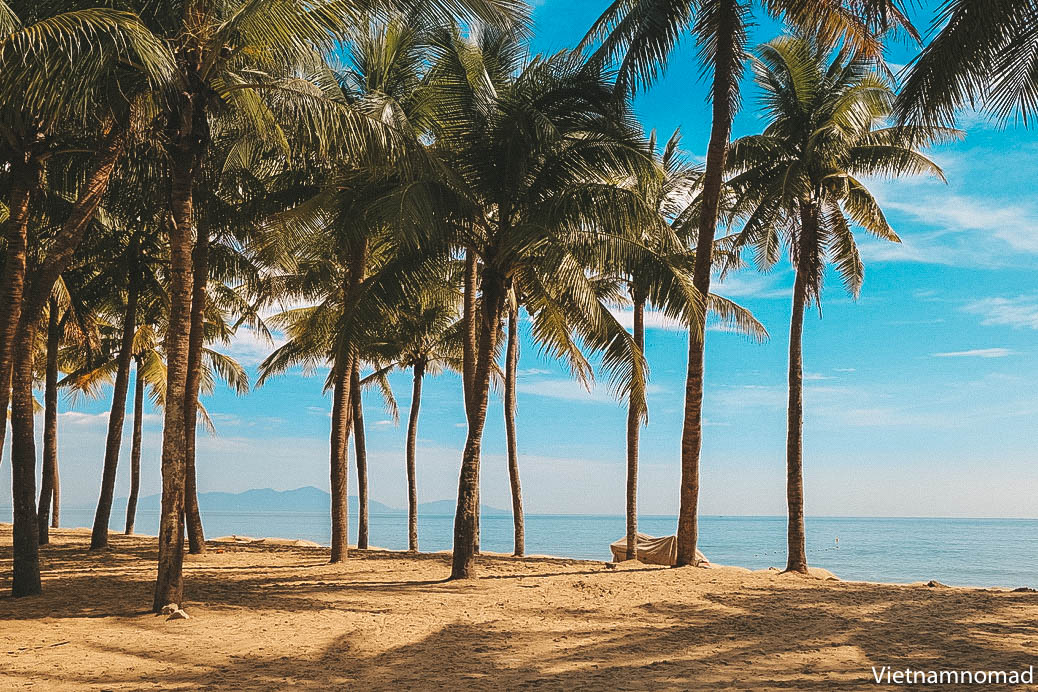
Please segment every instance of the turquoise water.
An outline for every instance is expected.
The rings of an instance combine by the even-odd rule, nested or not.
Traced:
[[[812,565],[827,568],[844,579],[907,583],[934,579],[950,585],[1038,587],[1038,520],[894,518],[807,518],[808,559]],[[781,517],[737,517],[707,516],[700,519],[700,549],[713,563],[743,566],[754,569],[785,565],[785,519]],[[609,543],[622,537],[626,527],[622,516],[530,515],[526,519],[526,553],[605,560],[610,559]],[[252,513],[208,512],[202,515],[208,537],[232,534],[301,538],[328,545],[331,538],[327,513]],[[399,515],[370,515],[370,545],[394,549],[406,549],[406,517]],[[453,516],[419,516],[419,542],[424,552],[451,548]],[[484,516],[481,525],[481,547],[489,552],[511,552],[513,530],[510,516]],[[639,530],[658,537],[675,533],[676,517],[641,517]],[[157,534],[158,512],[141,511],[136,522],[138,533]],[[63,526],[89,526],[92,522],[91,510],[65,510]],[[112,530],[121,530],[123,517],[113,517]],[[351,536],[356,537],[356,517],[350,517]],[[10,522],[10,510],[1,511]]]

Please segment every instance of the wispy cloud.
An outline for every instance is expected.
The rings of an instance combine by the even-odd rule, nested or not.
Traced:
[[[586,389],[581,383],[573,379],[536,379],[524,381],[521,377],[517,384],[517,391],[522,394],[572,401],[578,401],[588,403],[618,403],[617,398],[606,383],[599,381],[592,382],[590,390]],[[658,385],[648,384],[645,391],[649,395],[662,393],[664,389]]]
[[[526,376],[546,375],[551,374],[550,370],[538,368],[530,368],[526,369],[519,369],[516,374],[521,377]]]
[[[286,343],[287,339],[281,334],[277,332],[272,332],[273,343],[259,333],[246,327],[240,327],[231,339],[229,346],[217,349],[234,358],[244,366],[249,367],[258,365],[273,351]]]
[[[982,325],[1001,325],[1022,328],[1038,329],[1038,297],[1032,296],[1019,296],[1014,298],[996,297],[978,300],[968,303],[963,309],[967,312],[982,315]]]
[[[870,179],[868,184],[905,242],[897,244],[866,238],[859,244],[866,261],[904,261],[961,266],[996,267],[1019,261],[1014,255],[1038,255],[1038,207],[998,189],[989,190],[961,183],[976,171],[997,167],[1002,170],[1028,171],[1035,165],[1035,151],[1024,149],[1014,152],[1015,160],[1011,167],[1003,160],[1007,151],[982,148],[968,151],[944,152],[939,162],[949,175],[952,187],[930,178],[910,178],[893,181]],[[1020,176],[1009,171],[1007,181],[1019,184]],[[913,223],[905,228],[904,220],[909,220]]]
[[[671,331],[684,331],[687,327],[679,321],[670,318],[662,312],[654,310],[646,310],[644,314],[644,323],[646,329],[659,329]],[[616,308],[611,311],[623,327],[629,330],[633,329],[634,315],[633,308]]]
[[[728,276],[722,281],[715,282],[711,287],[711,292],[729,298],[786,298],[791,296],[791,280],[789,288],[780,284],[780,277],[775,274],[761,274],[747,269]]]
[[[987,348],[985,349],[975,349],[962,351],[937,353],[931,354],[935,357],[944,358],[972,357],[979,358],[1003,358],[1014,354],[1014,352],[1005,348]]]

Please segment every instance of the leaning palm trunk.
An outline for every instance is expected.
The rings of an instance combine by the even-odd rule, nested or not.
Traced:
[[[51,244],[44,260],[30,280],[25,282],[21,310],[11,347],[13,356],[11,377],[12,491],[14,510],[14,575],[11,594],[18,596],[40,593],[39,554],[35,478],[34,404],[32,352],[39,321],[58,277],[64,272],[81,242],[106,190],[115,165],[122,153],[125,140],[116,128],[109,128],[93,166],[83,182],[80,192],[67,217]],[[14,219],[21,211],[12,209],[11,215]],[[0,328],[6,327],[0,320]]]
[[[39,544],[44,545],[49,543],[49,525],[57,473],[57,415],[58,393],[57,386],[58,366],[57,362],[61,331],[57,300],[52,296],[49,302],[49,313],[47,337],[45,384],[45,397],[43,465],[37,514],[38,518]]]
[[[698,538],[698,509],[700,456],[702,443],[702,407],[704,382],[706,299],[710,288],[713,242],[716,229],[723,176],[733,117],[730,93],[738,59],[734,49],[737,20],[735,2],[725,2],[717,28],[716,49],[712,90],[712,124],[703,185],[701,214],[696,245],[696,255],[692,283],[703,300],[689,331],[689,351],[681,450],[682,473],[677,538],[677,566],[694,565]]]
[[[413,387],[408,424],[406,446],[406,468],[408,491],[408,549],[412,552],[418,552],[417,488],[416,483],[416,444],[423,380],[426,363],[420,359],[413,365]]]
[[[817,234],[816,207],[807,204],[801,214],[801,249],[796,254],[797,263],[794,287],[789,343],[787,429],[787,562],[786,571],[807,573],[805,522],[804,517],[803,464],[802,433],[803,423],[803,378],[802,347],[803,325],[811,272],[804,264],[810,255],[807,250],[815,241]]]
[[[364,426],[363,409],[360,381],[360,361],[356,358],[351,373],[351,394],[353,413],[353,421],[354,443],[358,480],[358,530],[357,549],[367,549],[369,538],[368,511],[368,488],[366,442]]]
[[[198,503],[196,475],[196,440],[198,399],[201,375],[208,268],[209,236],[208,230],[203,226],[199,226],[196,245],[193,254],[193,281],[190,335],[184,413],[185,437],[185,494],[184,507],[189,549],[190,554],[203,554],[205,550],[204,534]]]
[[[192,254],[193,204],[192,188],[200,154],[193,129],[200,127],[204,114],[200,96],[190,95],[181,103],[171,166],[171,203],[172,223],[169,230],[169,286],[170,302],[168,332],[166,336],[167,371],[166,394],[161,460],[162,484],[158,564],[153,609],[157,613],[167,604],[181,604],[183,595],[184,509],[186,458],[186,438],[184,407],[187,383],[193,280]]]
[[[136,363],[133,425],[131,455],[131,483],[127,506],[125,530],[125,535],[133,535],[134,531],[135,519],[140,487],[142,431],[144,384],[144,380],[141,374],[141,359],[137,356]]]
[[[642,399],[640,393],[632,391],[629,398],[627,422],[627,486],[626,509],[626,560],[637,560],[637,530],[638,526],[637,507],[639,448],[640,431],[643,418]],[[644,312],[646,300],[636,288],[633,298],[633,336],[639,352],[644,353]]]
[[[128,293],[114,387],[112,407],[109,419],[100,495],[94,519],[90,549],[95,550],[108,547],[108,532],[115,487],[117,468],[121,445],[133,348],[133,343],[136,327],[136,313],[138,298],[138,293],[135,283],[131,280]]]
[[[518,303],[514,300],[510,300],[508,306],[508,317],[504,400],[507,448],[507,460],[512,503],[514,534],[514,556],[522,557],[525,553],[525,537],[523,504],[518,463],[516,417],[517,402],[516,397],[516,384],[518,357]]]
[[[485,424],[489,390],[491,367],[504,299],[504,285],[485,268],[482,289],[482,318],[480,322],[478,347],[475,351],[471,398],[467,407],[468,432],[459,477],[459,486],[454,531],[454,543],[451,579],[472,578],[475,558],[478,553],[479,489],[479,471],[482,437]]]
[[[11,186],[8,205],[9,212],[6,227],[7,246],[2,276],[0,274],[0,411],[7,411],[10,403],[13,360],[13,345],[21,314],[25,283],[27,239],[29,208],[33,189],[37,187],[41,164],[37,158],[27,154],[24,160],[13,163],[11,167]],[[7,426],[7,415],[1,415],[0,420],[0,455],[2,455]]]

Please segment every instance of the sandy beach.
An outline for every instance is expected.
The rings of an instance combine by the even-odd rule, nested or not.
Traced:
[[[445,584],[449,559],[443,554],[409,556],[386,551],[355,552],[345,564],[328,565],[326,548],[211,543],[207,556],[187,558],[185,604],[189,620],[171,621],[149,613],[156,551],[153,538],[112,536],[112,551],[88,555],[86,530],[55,530],[52,544],[42,548],[44,596],[10,599],[10,525],[0,527],[0,685],[5,689],[432,689],[450,686],[466,689],[711,689],[839,689],[873,686],[872,665],[932,669],[1022,669],[1034,664],[1038,635],[1038,594],[935,586],[856,583],[735,568],[679,569],[546,558],[482,557],[479,580]]]

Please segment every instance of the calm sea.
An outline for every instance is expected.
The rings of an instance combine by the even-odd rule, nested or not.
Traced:
[[[808,559],[812,565],[827,568],[843,579],[906,583],[933,579],[951,585],[977,586],[1038,587],[1038,520],[897,518],[807,518]],[[712,562],[756,569],[785,565],[785,519],[781,517],[737,517],[709,516],[700,518],[700,549]],[[610,559],[609,543],[624,536],[625,524],[622,516],[530,515],[526,518],[526,553],[604,560]],[[208,511],[202,516],[208,537],[234,534],[308,539],[326,545],[331,540],[327,513],[241,513]],[[372,514],[370,518],[370,545],[393,549],[406,549],[406,516]],[[453,516],[422,515],[419,521],[419,540],[422,551],[444,550],[451,547]],[[511,552],[513,531],[510,515],[482,517],[481,546],[486,551]],[[676,517],[652,516],[640,518],[640,531],[659,536],[675,533]],[[91,526],[92,510],[64,510],[62,526]],[[156,535],[159,513],[141,511],[136,522],[138,533]],[[122,517],[113,517],[112,530],[121,530]],[[10,509],[0,510],[1,521],[10,521]],[[356,537],[356,517],[350,517],[351,536]]]

